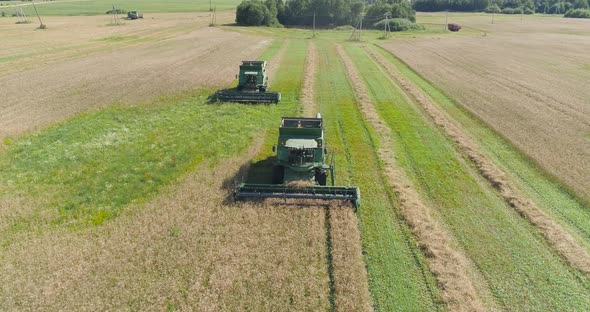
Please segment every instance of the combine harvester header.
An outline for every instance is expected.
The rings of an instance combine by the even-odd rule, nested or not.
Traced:
[[[360,205],[360,192],[357,186],[335,186],[335,173],[333,161],[333,155],[328,165],[328,151],[324,140],[323,121],[319,113],[317,118],[283,117],[279,130],[279,135],[277,145],[273,146],[273,150],[276,154],[276,160],[273,169],[272,184],[254,184],[244,183],[240,184],[235,193],[236,200],[263,198],[288,198],[334,200],[340,200],[351,201],[357,209]],[[330,178],[331,185],[327,186],[328,174]]]

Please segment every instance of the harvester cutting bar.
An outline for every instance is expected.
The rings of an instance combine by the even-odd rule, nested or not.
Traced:
[[[300,187],[272,184],[251,184],[241,183],[235,193],[236,200],[271,198],[282,198],[311,199],[334,200],[344,200],[351,201],[357,209],[360,205],[360,192],[358,187],[354,186],[306,186]]]
[[[255,103],[278,103],[281,99],[281,94],[277,92],[247,92],[225,91],[219,91],[216,96],[217,101],[226,102],[232,102]]]

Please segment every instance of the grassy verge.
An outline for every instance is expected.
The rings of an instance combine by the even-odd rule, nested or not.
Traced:
[[[504,202],[455,151],[452,143],[431,125],[397,85],[393,83],[378,65],[359,46],[347,45],[349,56],[357,61],[357,66],[364,79],[376,108],[381,116],[397,136],[398,161],[415,183],[439,210],[440,216],[446,223],[462,247],[480,271],[498,304],[513,309],[528,309],[537,310],[549,308],[555,309],[587,309],[590,305],[590,298],[584,295],[587,291],[588,281],[582,276],[571,269],[554,253],[535,229],[512,210]]]
[[[568,229],[578,237],[586,246],[590,246],[590,205],[577,197],[538,167],[526,156],[484,123],[464,109],[461,105],[457,103],[415,72],[407,65],[383,49],[373,48],[387,58],[397,70],[422,90],[430,99],[447,113],[450,117],[456,121],[474,137],[482,148],[483,152],[499,166],[519,188],[545,212],[564,227]]]
[[[368,130],[356,105],[356,101],[344,67],[340,60],[333,44],[325,41],[319,41],[317,45],[319,62],[318,73],[315,84],[316,100],[324,118],[328,146],[337,156],[337,183],[342,185],[355,184],[361,188],[363,202],[359,214],[363,246],[369,277],[369,285],[376,309],[383,311],[401,310],[406,311],[435,310],[441,307],[437,303],[440,296],[434,284],[434,280],[425,265],[424,260],[415,243],[410,237],[408,229],[399,221],[396,210],[392,203],[391,196],[384,184],[380,164],[375,151],[376,143],[373,134]]]

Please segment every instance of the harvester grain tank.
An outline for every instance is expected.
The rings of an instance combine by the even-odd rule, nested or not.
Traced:
[[[292,198],[309,199],[340,200],[351,201],[357,209],[360,204],[360,192],[357,186],[335,186],[335,171],[333,163],[334,158],[329,156],[325,141],[323,129],[323,120],[319,114],[317,118],[283,117],[279,129],[279,135],[277,145],[273,146],[273,150],[276,154],[276,160],[273,167],[272,184],[254,184],[244,183],[240,184],[235,193],[235,198],[239,200],[257,198]],[[331,186],[327,184],[329,177]]]
[[[277,92],[267,92],[268,87],[267,62],[265,61],[242,61],[239,71],[238,80],[238,84],[235,89],[223,90],[218,91],[215,96],[215,100],[225,102],[261,103],[278,103],[281,99],[281,94]]]

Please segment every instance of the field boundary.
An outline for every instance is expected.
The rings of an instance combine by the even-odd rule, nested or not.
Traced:
[[[362,82],[351,60],[341,46],[337,45],[338,52],[345,65],[348,75],[359,105],[367,121],[375,130],[380,140],[380,146],[378,150],[378,154],[384,166],[384,173],[390,186],[398,197],[400,209],[402,216],[410,226],[426,255],[430,259],[429,264],[430,269],[435,275],[442,292],[444,301],[451,310],[469,310],[484,311],[484,305],[477,292],[473,283],[469,277],[468,261],[461,252],[451,247],[451,235],[431,217],[430,207],[426,206],[417,191],[412,188],[412,184],[409,179],[396,163],[395,158],[395,151],[391,131],[380,118],[372,103]]]
[[[391,64],[382,56],[370,49],[364,48],[369,54],[397,83],[427,114],[439,128],[443,130],[444,134],[455,142],[462,153],[474,164],[481,176],[485,178],[499,193],[506,202],[540,231],[553,248],[574,268],[590,276],[590,256],[585,248],[578,244],[572,236],[531,201],[519,192],[515,186],[506,178],[506,174],[491,161],[479,151],[479,146],[473,141],[458,127],[448,120],[445,116],[419,89],[397,73]]]

